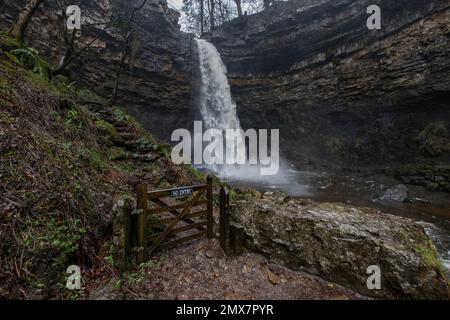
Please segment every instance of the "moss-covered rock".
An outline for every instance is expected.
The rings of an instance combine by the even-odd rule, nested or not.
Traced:
[[[311,200],[291,199],[284,194],[267,192],[261,198],[249,197],[236,201],[233,211],[234,223],[244,228],[247,239],[247,246],[262,252],[274,260],[294,269],[305,270],[358,291],[366,295],[378,298],[415,299],[449,299],[449,283],[437,254],[436,249],[422,227],[411,220],[383,213],[373,209],[355,207],[348,205],[333,203],[317,203]],[[369,290],[366,284],[368,277],[367,268],[374,265],[381,269],[381,290]]]

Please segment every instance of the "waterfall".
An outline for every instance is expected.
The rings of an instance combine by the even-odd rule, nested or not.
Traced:
[[[241,130],[240,122],[237,114],[236,105],[232,98],[228,80],[226,67],[222,61],[219,53],[213,44],[201,39],[196,39],[199,55],[199,59],[201,78],[201,83],[199,100],[200,110],[206,129],[217,129],[223,132],[225,129],[236,129]],[[235,174],[242,167],[237,165],[233,166],[221,165],[213,166],[213,170],[223,177],[226,177]],[[245,141],[242,135],[237,140],[236,150],[241,147],[245,150]],[[225,149],[225,154],[232,150]]]
[[[235,146],[230,142],[231,147],[226,143],[225,153],[228,154],[230,151],[229,147],[233,153],[238,149],[245,150],[247,155],[246,143],[237,112],[236,105],[232,98],[229,84],[227,76],[227,70],[221,58],[219,53],[213,44],[201,39],[196,39],[199,57],[199,62],[201,77],[201,83],[199,95],[199,106],[204,125],[208,129],[217,129],[223,132],[228,129],[237,129],[241,132]],[[307,194],[303,187],[288,177],[285,171],[279,171],[276,175],[270,176],[261,175],[261,164],[247,164],[231,165],[213,165],[208,168],[216,172],[221,178],[227,181],[238,181],[253,182],[266,185],[271,188],[275,185],[284,185]]]
[[[236,105],[232,99],[229,82],[227,76],[227,71],[226,67],[222,61],[219,53],[215,47],[210,43],[201,39],[196,39],[199,54],[201,78],[200,103],[200,109],[203,120],[207,128],[216,128],[220,130],[231,129],[241,129],[240,123],[237,114]]]
[[[232,129],[239,130],[235,140],[225,141],[225,145],[224,152],[227,157],[234,155],[233,163],[246,163],[244,164],[235,164],[213,165],[208,167],[220,175],[220,177],[226,180],[234,180],[255,181],[271,183],[286,183],[286,177],[282,174],[268,177],[261,174],[262,166],[258,163],[253,162],[251,165],[247,159],[249,151],[246,147],[245,135],[241,127],[237,112],[236,105],[232,98],[229,84],[227,76],[227,70],[221,58],[219,53],[213,44],[201,39],[196,39],[199,57],[199,62],[201,78],[201,83],[199,95],[199,106],[203,121],[204,126],[208,129],[217,129],[223,133],[228,129]],[[251,155],[256,155],[254,147]],[[276,157],[276,163],[278,163],[278,157]],[[276,152],[278,155],[278,148]]]

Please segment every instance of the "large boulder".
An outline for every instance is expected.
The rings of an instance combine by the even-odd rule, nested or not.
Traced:
[[[338,203],[318,203],[310,200],[292,199],[281,193],[266,193],[262,196],[246,194],[232,205],[233,223],[243,228],[246,236],[246,244],[249,248],[262,252],[275,261],[295,270],[304,270],[356,290],[365,295],[377,298],[402,299],[448,299],[450,295],[449,284],[433,243],[426,234],[423,227],[408,219],[386,214],[370,208],[360,208]],[[381,290],[369,290],[367,284],[369,266],[378,266],[381,272]]]
[[[408,199],[409,195],[409,193],[408,189],[405,185],[401,184],[390,188],[386,190],[380,198],[379,200],[383,201],[392,202],[403,202]]]

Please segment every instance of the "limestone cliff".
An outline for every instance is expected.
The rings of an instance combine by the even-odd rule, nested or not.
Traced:
[[[138,12],[135,21],[136,36],[132,42],[131,53],[125,62],[124,71],[120,84],[119,102],[142,122],[146,128],[158,136],[164,138],[170,137],[172,128],[184,127],[185,120],[190,118],[191,96],[191,55],[192,35],[181,32],[178,24],[179,12],[169,9],[165,0],[149,0],[144,8]],[[108,97],[112,91],[116,66],[120,59],[124,33],[118,25],[112,26],[98,23],[115,21],[117,16],[121,14],[127,18],[130,10],[142,2],[138,0],[127,1],[119,0],[84,1],[76,0],[69,4],[79,4],[82,11],[82,34],[78,41],[78,48],[82,48],[94,38],[99,38],[93,45],[68,71],[68,76],[89,88],[95,89],[101,96]],[[56,66],[62,57],[65,49],[63,38],[59,29],[61,12],[60,8],[55,1],[46,1],[39,9],[27,31],[25,41]],[[14,20],[25,1],[1,0],[0,29],[7,30]]]
[[[379,165],[431,162],[435,164],[450,164],[450,111],[449,107],[450,71],[449,35],[450,31],[450,1],[434,0],[293,0],[276,5],[263,13],[234,20],[216,29],[209,37],[219,50],[228,69],[232,91],[238,105],[238,111],[244,127],[280,128],[283,149],[291,160],[301,164],[338,164]],[[366,25],[368,5],[378,4],[382,11],[382,30],[369,30]]]

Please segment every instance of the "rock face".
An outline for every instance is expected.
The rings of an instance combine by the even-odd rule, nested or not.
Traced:
[[[216,29],[210,36],[210,41],[215,44],[228,68],[230,83],[243,127],[280,128],[281,147],[290,159],[303,165],[311,162],[329,164],[351,163],[363,166],[412,163],[430,160],[445,164],[450,163],[450,110],[447,105],[450,92],[450,54],[449,50],[450,18],[450,1],[432,0],[428,1],[416,0],[292,0],[280,3],[262,13],[234,20]],[[369,30],[366,25],[368,5],[377,4],[381,9],[381,30]]]
[[[132,113],[149,131],[162,138],[168,138],[174,128],[185,127],[186,122],[191,123],[193,116],[191,93],[192,65],[196,63],[192,58],[192,35],[181,32],[178,23],[179,13],[169,8],[165,0],[148,0],[147,5],[136,14],[135,36],[131,42],[130,53],[123,68],[124,74],[121,78],[118,103]],[[73,1],[69,4],[78,4],[82,12],[82,34],[78,41],[78,48],[82,48],[94,38],[98,39],[67,72],[68,76],[105,97],[111,96],[117,64],[120,59],[124,31],[119,28],[97,23],[113,21],[120,14],[128,15],[132,8],[140,4],[141,0],[103,0],[99,1]],[[35,15],[27,31],[26,42],[56,66],[64,54],[65,48],[60,27],[61,23],[61,10],[55,1],[45,1]],[[1,2],[0,25],[1,30],[8,30],[25,1],[5,0]]]
[[[343,204],[329,203],[317,203],[309,200],[291,199],[281,193],[266,193],[261,197],[247,195],[242,199],[237,201],[232,214],[235,224],[245,230],[247,246],[265,254],[275,261],[296,270],[304,270],[358,291],[365,295],[377,298],[416,299],[449,299],[449,285],[434,246],[422,227],[410,220],[386,214],[367,208],[357,208]],[[367,286],[367,270],[368,266],[379,266],[381,273],[381,290],[369,290]]]
[[[404,185],[397,185],[386,190],[380,198],[380,200],[384,201],[393,202],[404,202],[409,197],[408,188]]]

